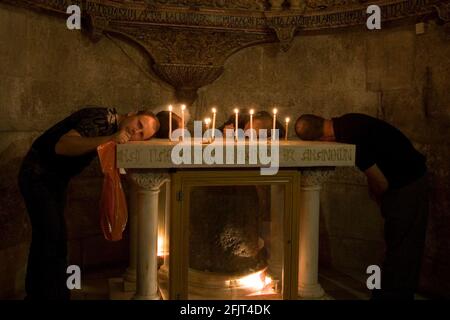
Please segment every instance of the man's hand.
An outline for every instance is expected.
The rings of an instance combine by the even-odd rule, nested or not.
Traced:
[[[124,128],[124,129],[119,130],[115,135],[114,133],[112,140],[119,144],[123,144],[128,142],[131,138],[132,136],[132,132]]]
[[[381,200],[382,195],[388,190],[389,184],[386,178],[379,168],[378,168],[376,164],[371,167],[365,171],[367,178],[369,189],[369,193],[372,199],[376,201],[379,205]]]
[[[123,144],[128,142],[131,141],[142,140],[142,137],[143,129],[131,129],[123,128],[114,135],[113,136],[112,140],[119,144]]]

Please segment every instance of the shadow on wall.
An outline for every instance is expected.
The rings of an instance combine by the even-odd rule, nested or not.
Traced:
[[[369,197],[364,175],[355,168],[337,168],[334,175],[324,185],[321,193],[320,238],[319,262],[321,267],[328,267],[349,275],[359,280],[366,279],[366,270],[368,266],[381,264],[384,251],[383,230],[383,220],[376,205]]]
[[[32,139],[28,138],[18,137],[18,140],[9,143],[0,153],[0,193],[2,196],[0,204],[0,298],[6,298],[13,295],[24,288],[24,281],[29,242],[31,237],[31,230],[26,212],[25,205],[22,200],[17,183],[17,177],[22,158],[31,142]],[[9,137],[4,137],[3,133],[2,145]]]
[[[425,292],[431,296],[450,298],[450,240],[449,236],[450,232],[450,199],[449,195],[450,185],[450,171],[448,159],[450,158],[450,147],[439,144],[433,144],[422,150],[423,153],[427,155],[427,163],[429,170],[430,200],[429,205],[429,215],[424,257],[422,267],[421,287]]]
[[[367,280],[366,268],[371,264],[381,265],[384,257],[383,220],[376,205],[368,198],[367,187],[363,175],[352,168],[338,168],[335,175],[324,185],[321,198],[320,227],[320,241],[319,260],[321,267],[334,269],[361,281]],[[438,163],[448,158],[450,154],[442,154],[442,150],[428,150],[418,147],[423,153],[428,155],[430,190],[429,215],[427,235],[419,287],[419,292],[424,294],[431,298],[448,298],[450,290],[450,276],[448,272],[448,249],[450,245],[448,234],[450,203],[448,196],[449,185],[448,172],[445,167],[437,167]],[[441,178],[447,175],[447,179]]]

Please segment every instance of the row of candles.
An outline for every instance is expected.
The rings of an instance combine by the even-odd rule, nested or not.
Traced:
[[[216,119],[217,109],[212,107],[212,140],[215,136],[216,123]],[[249,122],[250,126],[250,140],[254,140],[253,133],[253,117],[255,113],[253,108],[249,110],[250,118]],[[172,118],[173,106],[170,104],[168,108],[169,112],[169,140],[172,135]],[[181,128],[184,133],[185,125],[185,114],[186,106],[181,104]],[[237,138],[238,135],[239,109],[235,108],[234,110],[235,118],[235,137]],[[273,130],[277,129],[276,128],[278,110],[275,107],[273,110]],[[284,139],[287,140],[288,138],[288,131],[290,119],[289,117],[285,117],[285,135]],[[204,121],[206,126],[206,130],[210,130],[211,118],[205,118]],[[184,134],[183,137],[184,140]]]

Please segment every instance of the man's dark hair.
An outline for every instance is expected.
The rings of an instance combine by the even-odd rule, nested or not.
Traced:
[[[244,129],[247,122],[249,122],[250,117],[248,109],[241,109],[239,110],[238,123],[238,128],[240,129]],[[233,113],[234,114],[230,115],[226,122],[222,124],[223,125],[219,127],[218,130],[223,131],[223,130],[226,125],[235,124],[235,114]]]
[[[310,114],[305,114],[300,116],[296,122],[295,129],[297,134],[300,139],[305,140],[319,140],[324,134],[324,123],[325,119],[319,116],[314,115]]]
[[[263,123],[267,123],[268,132],[268,136],[271,137],[271,135],[273,127],[273,114],[270,113],[266,111],[260,111],[256,113],[255,114],[253,118],[255,120],[260,120],[265,122]],[[279,121],[277,116],[276,125],[276,127],[279,131],[279,138],[282,139],[285,135],[285,128],[283,124]]]
[[[168,111],[159,111],[161,112],[157,113],[156,117],[159,121],[160,125],[160,127],[158,131],[155,136],[157,138],[163,139],[167,139],[169,136],[169,116],[170,112]],[[172,131],[173,131],[179,128],[179,123],[176,118],[177,117],[173,112],[172,114]]]

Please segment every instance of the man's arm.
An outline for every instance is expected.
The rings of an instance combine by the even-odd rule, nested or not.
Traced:
[[[75,130],[70,130],[69,132],[62,136],[55,146],[55,153],[59,155],[70,156],[80,156],[96,150],[98,146],[111,140],[113,140],[117,143],[125,143],[129,141],[132,135],[132,134],[124,130],[119,131],[115,135],[109,136],[93,137],[91,138],[83,137]]]
[[[364,171],[367,178],[369,189],[370,194],[375,201],[379,202],[381,197],[383,193],[387,191],[389,185],[388,181],[382,172],[375,163],[374,165]]]

